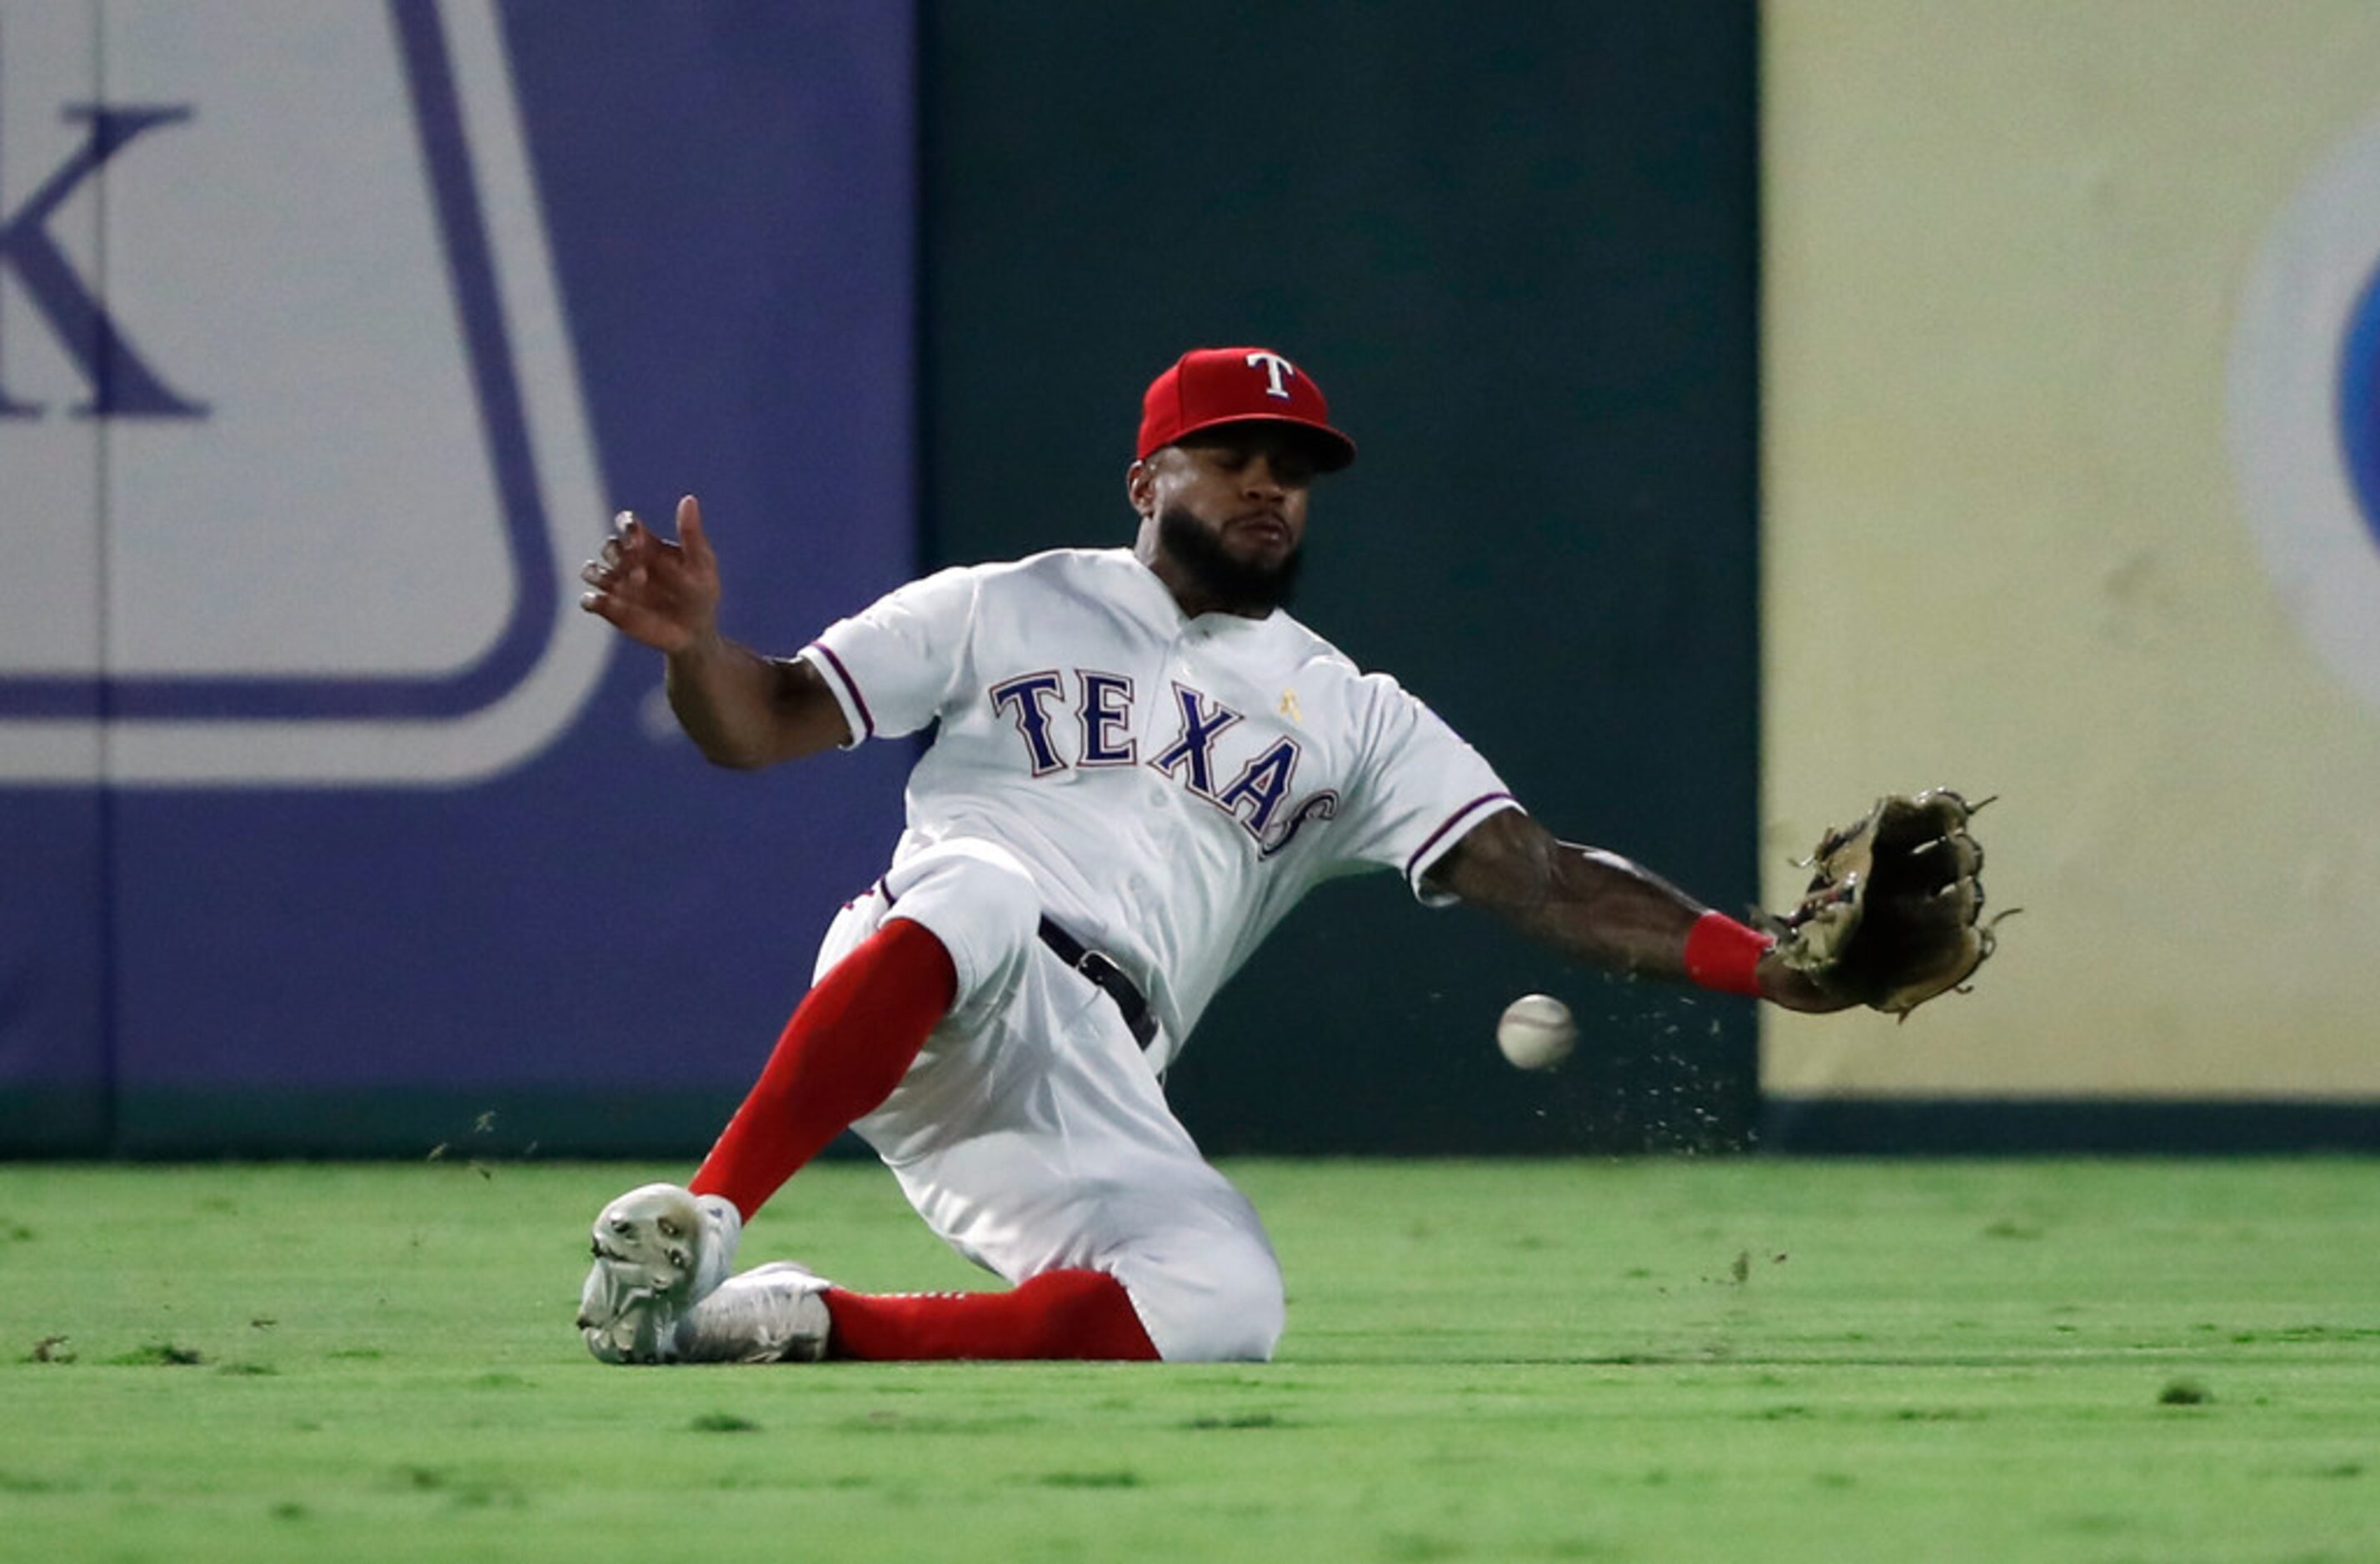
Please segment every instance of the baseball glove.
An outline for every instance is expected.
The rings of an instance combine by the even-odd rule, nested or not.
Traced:
[[[1826,832],[1808,863],[1815,872],[1801,903],[1780,919],[1768,920],[1782,961],[1838,998],[1905,1018],[1916,1006],[1963,985],[1996,948],[1992,926],[1981,921],[1983,850],[1967,829],[1976,808],[1956,792],[1941,789],[1881,797],[1864,819]]]

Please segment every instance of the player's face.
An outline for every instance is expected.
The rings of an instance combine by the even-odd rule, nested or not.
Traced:
[[[1234,426],[1194,435],[1135,466],[1130,493],[1145,522],[1154,524],[1155,564],[1178,592],[1225,611],[1260,613],[1286,602],[1295,578],[1316,470],[1307,443],[1292,430],[1262,425]]]

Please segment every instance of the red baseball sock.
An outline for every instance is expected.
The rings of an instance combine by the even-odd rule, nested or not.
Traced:
[[[920,924],[895,916],[828,972],[798,1005],[759,1077],[689,1183],[692,1193],[722,1194],[749,1220],[776,1191],[842,1131],[886,1100],[954,1000],[957,980],[953,960],[941,941]]]
[[[1007,1292],[866,1295],[831,1288],[824,1295],[832,1320],[830,1356],[863,1360],[996,1359],[1156,1361],[1159,1356],[1121,1283],[1106,1273],[1081,1269],[1046,1271]]]

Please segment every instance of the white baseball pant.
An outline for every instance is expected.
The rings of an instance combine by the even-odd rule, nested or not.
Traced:
[[[840,914],[825,937],[816,971],[821,976],[892,915],[919,922],[948,948],[959,976],[955,1002],[888,1101],[853,1126],[880,1154],[923,1219],[953,1249],[1014,1284],[1053,1268],[1087,1268],[1113,1275],[1125,1289],[1152,1342],[1165,1361],[1267,1360],[1285,1323],[1280,1267],[1253,1206],[1199,1154],[1108,995],[1062,963],[1038,940],[1039,896],[1027,872],[1008,850],[984,840],[955,839],[912,856]]]

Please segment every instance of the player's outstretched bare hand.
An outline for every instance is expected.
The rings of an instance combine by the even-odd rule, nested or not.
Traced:
[[[703,533],[698,503],[689,494],[679,501],[675,513],[676,542],[658,537],[632,512],[620,512],[598,558],[584,565],[580,576],[592,588],[580,599],[581,609],[603,618],[629,637],[665,654],[677,654],[715,638],[721,589],[717,560]]]

